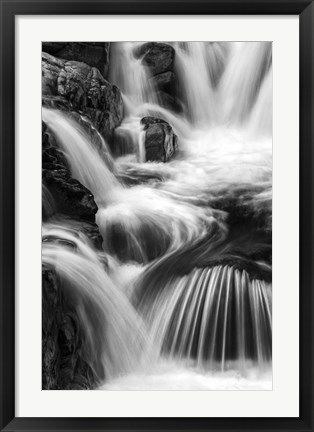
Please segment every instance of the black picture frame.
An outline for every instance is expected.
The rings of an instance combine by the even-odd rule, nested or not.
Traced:
[[[1,121],[0,218],[1,222],[0,243],[0,273],[1,277],[0,318],[1,325],[0,358],[0,426],[3,431],[57,431],[164,430],[173,431],[186,430],[219,431],[223,430],[278,431],[313,431],[313,385],[313,318],[314,313],[313,300],[313,224],[314,208],[313,191],[314,153],[313,149],[314,99],[313,72],[314,49],[313,42],[314,6],[313,1],[303,0],[214,0],[161,0],[157,1],[133,0],[93,0],[89,1],[35,0],[0,0],[1,28]],[[15,151],[14,146],[15,132],[14,107],[15,89],[15,15],[58,15],[143,14],[178,15],[214,14],[225,15],[299,15],[300,31],[300,119],[300,306],[300,416],[296,418],[39,418],[15,418],[15,299]]]

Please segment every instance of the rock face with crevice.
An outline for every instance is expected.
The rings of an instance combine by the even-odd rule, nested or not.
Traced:
[[[66,101],[70,102],[74,110],[81,111],[89,118],[100,133],[109,143],[113,141],[114,130],[121,122],[123,118],[123,104],[120,91],[117,87],[105,80],[97,68],[93,67],[81,62],[64,60],[43,52],[42,55],[42,92],[43,96],[62,96]]]
[[[145,141],[146,161],[166,162],[172,158],[176,152],[178,147],[177,142],[177,137],[174,133],[171,126],[165,121],[159,118],[149,117],[145,117],[140,121],[143,125],[146,132],[145,137]]]

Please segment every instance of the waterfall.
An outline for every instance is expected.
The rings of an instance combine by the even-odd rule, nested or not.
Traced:
[[[56,206],[52,195],[46,186],[43,183],[42,188],[42,206],[43,218],[49,217],[55,213],[57,208]]]
[[[158,103],[158,98],[154,86],[150,79],[149,69],[142,64],[142,56],[137,56],[136,51],[141,48],[142,43],[122,42],[113,44],[112,53],[112,60],[110,64],[110,80],[120,88],[122,92],[126,116],[121,125],[116,129],[115,134],[116,154],[121,155],[132,153],[136,153],[138,162],[145,162],[145,149],[143,143],[144,138],[143,125],[140,124],[140,117],[136,116],[136,109],[146,103]]]
[[[150,80],[149,70],[142,63],[142,56],[138,57],[136,54],[137,49],[139,49],[142,43],[123,42],[119,43],[114,43],[112,51],[112,60],[110,64],[110,68],[109,77],[110,81],[119,87],[124,95],[127,95],[130,109],[127,110],[127,114],[131,114],[130,110],[146,102],[157,103],[157,97],[154,90],[155,90]]]
[[[198,269],[170,283],[157,292],[150,295],[149,288],[141,305],[142,312],[149,324],[151,338],[160,351],[171,357],[195,359],[197,363],[204,368],[219,368],[223,370],[228,369],[228,362],[237,362],[242,370],[248,361],[256,361],[260,367],[265,367],[271,359],[271,290],[269,284],[259,280],[250,280],[247,272],[238,270],[228,266],[216,266],[218,267]]]
[[[219,86],[220,99],[224,112],[225,120],[233,122],[240,123],[247,119],[255,102],[265,75],[271,66],[272,46],[270,42],[248,42],[239,44],[237,48],[233,52]],[[272,96],[270,88],[270,100]]]
[[[55,136],[69,163],[73,177],[77,179],[93,193],[97,204],[102,205],[109,201],[116,199],[120,187],[118,182],[98,153],[91,143],[81,127],[64,113],[60,111],[44,108],[42,108],[42,116],[43,120],[48,126]]]
[[[148,342],[144,324],[124,295],[116,288],[106,273],[98,256],[83,236],[79,238],[70,230],[61,225],[43,226],[43,236],[42,259],[43,264],[54,268],[61,281],[62,293],[68,303],[78,316],[81,330],[83,333],[81,355],[94,372],[100,382],[131,370],[138,367],[141,358],[147,351]]]
[[[206,44],[201,42],[186,42],[183,48],[176,44],[176,70],[179,80],[179,84],[186,110],[187,117],[197,126],[203,126],[213,122],[216,118],[216,98],[208,68],[207,57],[208,57]]]
[[[258,135],[264,135],[271,136],[272,132],[272,119],[273,115],[272,106],[272,66],[268,72],[262,84],[255,104],[252,110],[250,120],[250,124],[249,128],[253,136],[257,134]]]
[[[141,118],[139,117],[127,117],[122,123],[115,131],[115,152],[118,156],[122,155],[131,154],[135,154],[138,162],[145,162],[146,158],[145,147],[145,134],[143,126],[140,122]]]
[[[222,388],[224,379],[234,372],[236,389],[240,379],[248,379],[243,388],[264,388],[262,384],[251,380],[249,371],[258,371],[257,378],[271,371],[272,340],[271,233],[272,198],[272,47],[269,42],[168,42],[175,50],[174,74],[177,94],[182,111],[174,111],[161,106],[148,67],[143,64],[141,53],[143,42],[111,42],[110,80],[120,88],[123,98],[125,118],[115,130],[112,157],[105,141],[101,139],[101,149],[95,146],[79,124],[64,112],[43,108],[43,119],[66,158],[73,177],[80,181],[94,196],[98,208],[96,223],[103,239],[103,251],[96,251],[84,235],[77,234],[75,222],[67,219],[66,225],[55,218],[55,210],[48,190],[43,189],[44,211],[48,220],[43,229],[43,262],[55,269],[61,281],[64,294],[77,313],[85,336],[83,351],[86,360],[107,389],[164,389],[158,379],[167,383],[165,389],[203,389]],[[179,152],[167,163],[145,162],[145,132],[140,120],[147,115],[168,121],[178,138]],[[176,369],[187,379],[182,384],[177,382]]]

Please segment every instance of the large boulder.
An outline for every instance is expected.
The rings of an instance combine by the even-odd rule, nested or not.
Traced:
[[[95,375],[90,367],[82,357],[81,352],[82,337],[79,320],[76,311],[65,298],[61,288],[62,284],[55,272],[53,268],[43,265],[42,272],[42,388],[46,390],[69,390],[90,389],[95,388],[97,381]]]
[[[177,150],[177,137],[174,133],[171,126],[165,121],[161,119],[152,117],[145,117],[140,121],[144,126],[144,130],[146,131],[145,138],[146,161],[166,162],[174,155]]]
[[[123,116],[123,104],[121,94],[118,88],[105,80],[97,68],[93,67],[81,62],[63,60],[46,53],[42,53],[42,92],[43,96],[60,96],[72,104],[73,110],[82,111],[93,123],[96,128],[108,142],[112,142],[113,138],[114,130],[121,123]]]
[[[42,42],[42,50],[45,52],[66,60],[72,60],[82,62],[98,69],[105,78],[108,74],[109,62],[110,42]]]

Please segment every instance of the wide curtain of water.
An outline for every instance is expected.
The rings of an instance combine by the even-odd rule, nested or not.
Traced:
[[[80,239],[73,235],[70,221],[50,221],[44,226],[43,261],[55,267],[77,307],[86,333],[86,359],[100,378],[105,371],[106,380],[100,386],[104,389],[271,389],[272,328],[271,246],[272,166],[272,56],[271,43],[218,43],[202,42],[174,43],[176,88],[182,109],[178,112],[165,108],[159,99],[149,69],[137,55],[141,43],[112,43],[109,79],[120,88],[123,95],[125,118],[114,134],[120,147],[110,165],[93,145],[81,126],[61,111],[43,108],[43,118],[65,155],[73,176],[91,191],[98,206],[96,221],[103,238],[103,251],[98,253],[84,236]],[[170,124],[178,138],[178,153],[167,163],[145,162],[145,132],[140,121],[143,116],[159,117]],[[48,207],[51,200],[46,192],[45,201]]]

